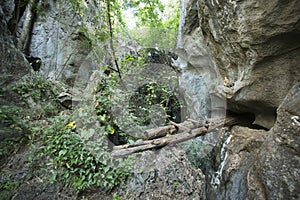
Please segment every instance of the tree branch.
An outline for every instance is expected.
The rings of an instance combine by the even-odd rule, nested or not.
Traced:
[[[118,74],[120,79],[122,78],[121,76],[121,72],[117,61],[114,47],[113,42],[113,32],[111,16],[110,11],[111,13],[110,0],[108,0],[106,1],[107,7],[107,13],[109,29],[110,37],[110,46],[112,53],[112,55],[116,69],[117,70],[113,70],[116,71]]]

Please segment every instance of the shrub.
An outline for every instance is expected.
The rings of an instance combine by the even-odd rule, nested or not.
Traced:
[[[110,189],[117,185],[130,174],[130,164],[129,160],[122,159],[112,160],[106,144],[106,137],[101,130],[101,128],[88,128],[88,123],[82,123],[80,124],[87,124],[80,127],[82,128],[70,128],[66,126],[71,119],[64,116],[58,116],[51,119],[51,123],[49,128],[35,129],[35,134],[39,131],[39,135],[42,142],[37,154],[40,158],[47,155],[50,159],[49,163],[54,169],[50,182],[60,181],[64,181],[66,185],[70,185],[78,191],[80,191],[95,185],[106,189]],[[82,108],[79,114],[81,114],[81,119],[85,118],[86,113]],[[38,139],[36,134],[36,139]]]

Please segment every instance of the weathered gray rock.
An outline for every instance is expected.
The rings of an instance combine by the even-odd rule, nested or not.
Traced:
[[[228,109],[238,113],[249,112],[255,115],[255,124],[272,129],[268,132],[239,127],[233,127],[232,132],[232,140],[227,147],[228,156],[225,163],[220,186],[215,189],[210,185],[206,193],[206,199],[298,199],[299,180],[295,177],[299,177],[299,131],[300,124],[299,97],[299,82],[285,99],[289,89],[299,81],[300,73],[300,36],[300,8],[295,0],[287,2],[277,1],[268,2],[262,1],[228,1],[206,0],[187,0],[182,3],[182,16],[177,49],[180,55],[197,70],[193,70],[193,77],[209,75],[205,82],[211,93],[210,97],[215,97],[210,106],[211,111],[218,108]],[[190,81],[181,86],[184,88],[190,84],[203,91],[198,81]],[[193,107],[198,100],[194,99],[190,103]],[[223,97],[227,99],[227,107],[224,103]],[[227,77],[228,82],[224,87],[224,81]],[[279,106],[276,123],[276,110]],[[208,172],[205,177],[210,177]]]
[[[193,5],[193,2],[186,0],[181,2],[181,12],[177,45],[176,52],[180,57],[175,62],[181,70],[181,73],[179,77],[179,87],[184,100],[185,100],[186,107],[184,115],[185,118],[201,119],[209,117],[225,117],[226,103],[225,98],[219,95],[215,95],[216,91],[216,87],[218,84],[218,79],[215,78],[218,76],[218,71],[213,63],[208,51],[202,35],[198,28],[191,32],[187,33],[187,27],[197,25],[193,19],[197,16],[197,7]]]
[[[280,106],[277,112],[278,116],[274,127],[269,131],[252,129],[238,126],[234,126],[231,131],[231,140],[226,148],[227,156],[224,162],[220,184],[216,185],[211,185],[207,180],[206,195],[206,199],[299,199],[299,195],[300,183],[299,178],[300,173],[299,169],[300,165],[300,151],[299,153],[300,137],[300,83],[297,83],[291,90]],[[215,164],[213,159],[210,161],[218,166],[221,165],[216,158]],[[205,177],[212,178],[210,174],[206,171]],[[218,154],[214,156],[218,159]]]
[[[262,130],[256,130],[245,127],[234,126],[231,132],[232,138],[230,142],[227,147],[228,156],[225,162],[222,180],[220,185],[221,189],[222,199],[246,199],[247,195],[252,189],[248,182],[248,175],[251,168],[254,162],[258,159],[257,155],[260,151],[261,146],[265,140],[266,135],[266,131]],[[259,199],[258,197],[253,199]]]
[[[257,158],[257,155],[265,139],[266,131],[264,130],[256,130],[240,126],[231,127],[230,136],[228,130],[219,131],[216,138],[218,138],[217,145],[212,149],[210,153],[206,153],[205,157],[200,157],[199,155],[203,154],[203,151],[197,152],[198,157],[198,167],[200,167],[205,175],[206,180],[205,195],[204,199],[214,200],[233,199],[246,199],[248,191],[247,176]]]
[[[38,15],[32,31],[30,47],[30,56],[41,58],[43,64],[40,70],[45,76],[55,80],[61,80],[69,85],[73,85],[77,77],[77,73],[81,65],[86,60],[87,56],[91,49],[88,44],[89,40],[80,29],[83,22],[75,11],[72,11],[72,7],[66,2],[53,1],[49,1],[41,8],[42,16]],[[87,72],[88,74],[90,68],[86,68]]]
[[[30,73],[30,66],[29,64],[22,53],[15,47],[11,40],[10,40],[5,36],[1,38],[0,39],[0,86],[3,90],[3,87],[14,82],[18,81],[25,75]]]
[[[297,83],[291,90],[278,109],[277,114],[278,114],[276,124],[268,134],[267,138],[262,147],[258,156],[258,159],[248,175],[249,179],[247,184],[252,187],[248,194],[248,198],[252,199],[258,196],[264,197],[268,199],[299,199],[300,179],[299,181],[300,173],[300,116],[300,83]]]
[[[269,2],[261,1],[228,1],[206,0],[191,0],[186,2],[186,9],[182,11],[185,17],[184,24],[181,29],[179,50],[188,62],[195,63],[194,66],[200,66],[204,71],[214,75],[205,81],[207,85],[217,84],[216,91],[231,101],[228,105],[231,110],[238,112],[250,112],[256,114],[256,119],[255,123],[263,126],[267,128],[271,128],[275,121],[275,112],[278,107],[290,88],[299,80],[300,74],[300,43],[299,39],[300,34],[299,29],[300,9],[297,5],[297,0],[293,0],[288,2],[276,1]],[[231,87],[224,87],[223,82],[226,76],[229,80]],[[203,74],[203,70],[201,70],[195,73]]]
[[[9,33],[8,26],[10,21],[13,20],[13,14],[15,5],[14,1],[1,1],[0,4],[0,26],[1,30],[0,35],[4,36],[4,35],[8,36],[7,34]]]
[[[178,79],[179,92],[182,97],[184,104],[182,114],[182,119],[190,118],[191,119],[205,119],[209,117],[210,109],[211,104],[209,94],[209,86],[207,86],[205,80],[210,74],[203,74],[197,73],[198,69],[194,67],[191,63],[186,62],[183,58],[179,57],[175,62],[175,66],[176,64],[180,70],[180,74]]]
[[[128,182],[118,189],[117,193],[123,196],[127,199],[200,199],[204,196],[205,188],[205,178],[200,170],[192,168],[183,150],[181,150],[177,147],[167,147],[157,151],[149,151],[144,153],[136,160],[133,171],[134,175]]]
[[[0,88],[4,89],[8,85],[21,79],[21,77],[29,73],[30,73],[30,67],[23,54],[16,47],[13,42],[13,38],[10,34],[10,32],[8,29],[8,23],[11,19],[14,8],[14,3],[9,1],[1,1],[0,6],[0,30],[1,28],[0,35]]]

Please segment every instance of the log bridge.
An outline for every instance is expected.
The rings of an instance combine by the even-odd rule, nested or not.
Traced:
[[[122,145],[114,146],[112,152],[112,157],[123,157],[135,153],[144,151],[163,147],[167,145],[171,145],[179,143],[200,136],[204,135],[209,132],[223,126],[230,126],[235,125],[239,122],[235,118],[231,117],[224,118],[216,119],[211,119],[199,121],[189,119],[181,123],[175,123],[171,121],[169,125],[148,130],[144,131],[144,141],[139,141],[135,143]]]

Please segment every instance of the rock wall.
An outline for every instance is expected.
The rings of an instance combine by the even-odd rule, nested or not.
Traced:
[[[41,73],[52,79],[61,80],[71,86],[76,82],[80,69],[84,64],[85,72],[89,75],[85,75],[85,80],[88,80],[90,74],[93,69],[97,68],[88,57],[91,50],[90,41],[84,30],[85,26],[85,21],[90,15],[81,15],[67,2],[50,0],[43,4],[40,11],[41,15],[38,15],[33,26],[29,52],[30,56],[37,57],[42,60]],[[81,8],[87,10],[89,10],[88,6]]]
[[[299,109],[300,75],[300,11],[297,0],[283,1],[272,1],[232,0],[228,1],[212,0],[183,0],[182,9],[177,48],[177,53],[191,66],[181,73],[183,78],[187,72],[191,74],[180,86],[186,89],[185,94],[193,87],[195,91],[208,92],[210,101],[208,105],[211,115],[224,115],[226,109],[238,113],[251,113],[255,115],[254,123],[270,130],[257,130],[240,126],[233,127],[231,133],[232,139],[226,148],[228,155],[223,163],[225,167],[221,171],[221,183],[216,187],[210,184],[210,180],[215,172],[208,172],[205,168],[206,184],[206,195],[204,199],[299,199],[298,191],[300,187],[299,174],[300,159],[299,154],[300,113]],[[216,152],[212,151],[215,157],[210,157],[211,169],[217,170],[220,163],[217,158]],[[203,99],[186,97],[190,100],[189,106],[195,109],[195,105]],[[190,109],[194,115],[198,115],[199,111]],[[207,86],[208,90],[203,90],[202,81]],[[201,76],[201,80],[196,79]]]
[[[3,89],[10,84],[20,80],[23,76],[30,73],[30,67],[24,56],[21,51],[16,48],[13,38],[10,34],[9,27],[9,22],[12,18],[13,13],[14,5],[2,0],[0,4],[0,48],[0,88]]]
[[[290,88],[299,80],[300,74],[300,31],[300,10],[296,0],[285,2],[276,0],[271,2],[259,1],[237,1],[233,0],[229,1],[207,0],[190,0],[185,2],[186,9],[182,11],[182,15],[185,16],[181,23],[179,38],[179,43],[177,49],[180,54],[198,70],[194,73],[203,76],[208,73],[211,74],[204,79],[207,85],[214,86],[210,90],[212,94],[218,94],[227,99],[229,109],[236,112],[250,112],[256,115],[255,123],[270,129],[275,121],[275,112]],[[226,76],[229,84],[223,85]]]
[[[300,163],[300,87],[300,83],[298,82],[290,91],[278,109],[277,114],[277,120],[272,130],[268,133],[266,141],[263,144],[258,155],[258,158],[248,174],[248,184],[250,188],[248,195],[249,199],[256,198],[257,196],[261,197],[265,197],[269,199],[299,199],[300,179],[299,181],[300,173],[299,169]]]
[[[297,83],[290,91],[278,109],[277,113],[278,115],[277,120],[273,128],[267,132],[263,130],[255,130],[243,127],[235,126],[232,130],[232,139],[230,143],[227,147],[228,155],[223,172],[222,181],[220,186],[220,190],[216,192],[211,189],[205,193],[210,194],[218,195],[225,199],[299,199],[299,194],[300,182],[299,178],[300,173],[299,169],[300,163],[299,149],[300,139],[300,83]],[[208,199],[212,199],[208,195]]]
[[[91,51],[91,45],[90,35],[88,35],[86,30],[95,28],[100,30],[101,23],[97,22],[95,26],[91,23],[95,21],[96,14],[100,8],[96,1],[89,1],[67,2],[51,0],[47,1],[39,1],[35,0],[29,1],[10,1],[1,2],[0,10],[2,17],[1,33],[7,33],[13,42],[26,56],[35,71],[40,71],[40,73],[51,79],[59,80],[71,86],[82,81],[87,81],[93,70],[97,69],[99,64],[94,61],[98,59]],[[6,28],[2,27],[5,22]],[[33,66],[37,64],[40,66]]]

